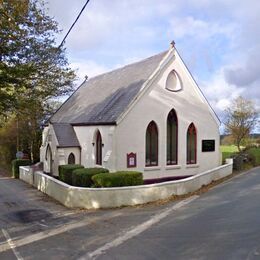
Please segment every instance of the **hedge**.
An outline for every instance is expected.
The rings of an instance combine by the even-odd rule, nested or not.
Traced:
[[[31,161],[27,159],[14,159],[12,162],[12,176],[15,178],[19,178],[19,166],[26,166],[31,165]]]
[[[94,176],[92,178],[95,187],[116,187],[129,186],[142,185],[143,183],[143,176],[141,172],[129,171],[117,171],[119,172],[111,173],[101,173]]]
[[[260,164],[260,147],[258,148],[252,148],[247,151],[247,152],[251,157],[255,157],[251,160],[253,161],[253,166],[259,166]]]
[[[84,187],[89,187],[93,186],[92,176],[102,173],[106,173],[110,172],[106,169],[104,168],[85,168],[83,169],[77,169],[73,171],[72,176],[72,184],[73,186]]]
[[[70,185],[72,185],[72,175],[73,171],[80,168],[85,168],[81,165],[75,164],[68,164],[66,165],[60,165],[59,168],[59,179],[64,182]]]

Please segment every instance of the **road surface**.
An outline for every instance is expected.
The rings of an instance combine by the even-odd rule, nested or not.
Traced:
[[[198,196],[193,196],[184,200],[171,202],[163,205],[155,204],[144,206],[105,210],[74,210],[68,209],[21,181],[4,177],[0,177],[0,259],[85,259],[129,259],[133,260],[146,259],[260,259],[260,166],[215,187],[208,192]]]

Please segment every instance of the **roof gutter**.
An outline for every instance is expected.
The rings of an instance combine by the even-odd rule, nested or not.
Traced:
[[[81,123],[71,123],[72,126],[91,126],[106,125],[116,125],[118,124],[114,121],[112,122],[97,122]]]

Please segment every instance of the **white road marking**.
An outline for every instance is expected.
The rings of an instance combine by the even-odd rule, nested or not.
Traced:
[[[16,248],[22,246],[44,239],[69,231],[73,229],[78,228],[89,225],[90,224],[97,220],[102,219],[102,215],[101,217],[96,217],[89,220],[85,220],[70,224],[65,224],[62,226],[54,229],[42,231],[32,235],[30,235],[20,239],[14,240]],[[5,244],[0,244],[0,253],[5,251],[9,249],[9,243],[3,243]],[[118,212],[116,213],[113,212],[112,214],[108,214],[112,217],[114,217],[122,215],[123,214]]]
[[[148,229],[153,225],[157,223],[170,214],[174,211],[190,203],[199,197],[198,195],[195,195],[176,204],[162,212],[156,215],[149,220],[127,231],[121,236],[90,253],[88,253],[80,258],[79,259],[79,260],[90,259],[95,259],[99,256],[103,254],[108,250],[112,248],[116,247],[128,240],[140,234]]]
[[[45,227],[48,227],[48,225],[38,222],[38,225]]]
[[[2,232],[4,235],[8,244],[12,250],[17,259],[18,260],[23,260],[23,259],[20,254],[16,249],[16,245],[15,245],[7,231],[4,229],[2,229]]]

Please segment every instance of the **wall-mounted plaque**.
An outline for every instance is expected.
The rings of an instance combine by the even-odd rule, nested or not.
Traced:
[[[130,152],[132,153],[127,154],[127,168],[131,168],[136,167],[137,162],[136,159],[137,161],[136,157],[136,153]]]
[[[215,140],[202,140],[202,152],[210,152],[215,151]]]
[[[108,150],[103,160],[105,162],[107,162],[109,159],[112,153],[112,151],[110,150]]]

